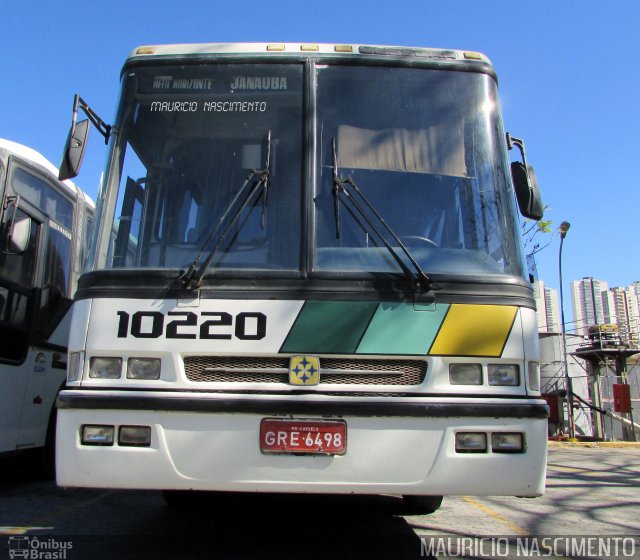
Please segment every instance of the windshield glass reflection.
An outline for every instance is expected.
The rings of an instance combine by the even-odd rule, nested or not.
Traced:
[[[426,272],[459,275],[509,274],[523,276],[522,260],[517,241],[517,226],[507,178],[502,131],[497,108],[495,87],[490,77],[478,74],[399,68],[327,67],[319,70],[318,84],[319,140],[321,153],[319,191],[316,199],[317,269],[374,272],[399,271],[400,267],[384,247],[384,241],[362,225],[354,213],[343,212],[339,226],[341,234],[337,235],[332,169],[332,144],[335,138],[338,163],[343,177],[351,177]]]

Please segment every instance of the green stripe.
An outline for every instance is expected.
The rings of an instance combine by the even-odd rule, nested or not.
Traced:
[[[378,305],[378,302],[347,302],[325,301],[307,301],[303,307],[298,317],[282,347],[281,352],[319,354],[323,353],[344,354],[354,353]]]
[[[433,310],[415,310],[413,304],[399,303],[381,303],[370,324],[357,350],[358,354],[391,354],[426,355],[433,341],[436,336],[449,307],[447,304],[436,304]]]

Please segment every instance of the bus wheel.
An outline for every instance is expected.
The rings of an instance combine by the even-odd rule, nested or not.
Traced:
[[[405,507],[408,512],[412,514],[429,514],[433,513],[439,509],[443,500],[443,496],[430,496],[408,495],[404,495],[403,498]]]
[[[55,450],[56,436],[57,410],[54,404],[50,415],[45,440],[45,445],[36,451],[38,459],[37,467],[37,475],[45,480],[55,480],[56,476],[55,465]]]

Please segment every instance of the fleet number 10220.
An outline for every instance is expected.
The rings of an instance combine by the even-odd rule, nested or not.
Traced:
[[[124,311],[117,311],[118,319],[117,338],[126,338],[130,336],[137,338],[146,338],[150,339],[163,337],[175,339],[207,339],[230,340],[234,337],[243,340],[262,340],[266,335],[267,317],[261,312],[243,312],[233,315],[227,312],[202,312],[198,314],[191,312],[170,312],[166,314],[154,311],[138,311],[131,315]]]

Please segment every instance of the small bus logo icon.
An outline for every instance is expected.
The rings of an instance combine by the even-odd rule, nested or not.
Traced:
[[[30,542],[30,538],[26,536],[13,536],[8,538],[9,552],[9,558],[13,560],[14,559],[22,558],[27,559],[29,558]]]

